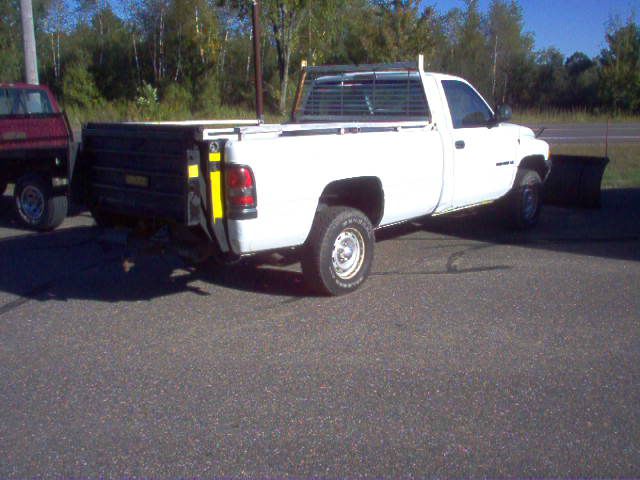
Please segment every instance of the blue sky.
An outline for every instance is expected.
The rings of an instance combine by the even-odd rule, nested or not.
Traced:
[[[525,30],[531,32],[535,35],[536,44],[535,48],[539,50],[552,46],[558,48],[564,55],[570,55],[576,51],[582,51],[591,56],[597,56],[605,45],[605,33],[609,20],[617,16],[624,22],[634,10],[636,22],[640,22],[640,0],[518,0],[524,12]],[[434,5],[442,14],[452,8],[457,7],[464,8],[464,0],[424,0],[423,5]],[[486,12],[492,0],[480,0],[481,9]]]

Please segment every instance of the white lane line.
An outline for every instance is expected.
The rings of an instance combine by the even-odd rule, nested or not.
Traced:
[[[563,140],[581,140],[593,138],[604,139],[606,135],[598,135],[576,136],[555,136],[551,135],[551,136],[543,134],[540,138],[546,139]],[[609,139],[632,140],[640,140],[640,136],[627,136],[609,135],[608,137]]]

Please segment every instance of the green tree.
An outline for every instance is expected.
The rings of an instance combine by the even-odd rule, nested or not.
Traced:
[[[484,21],[479,9],[479,0],[466,0],[466,9],[462,12],[453,10],[448,22],[457,22],[450,26],[450,33],[453,37],[451,41],[452,45],[451,52],[445,67],[449,72],[460,75],[470,81],[486,95],[491,92],[489,50],[483,29]]]
[[[23,68],[22,53],[21,25],[20,20],[20,4],[19,0],[7,0],[0,3],[0,82],[13,82],[21,80]]]
[[[267,19],[271,36],[277,52],[277,64],[280,82],[279,103],[279,113],[285,113],[288,91],[291,60],[293,52],[297,49],[300,38],[301,29],[310,13],[310,0],[270,0],[263,5],[265,15]]]
[[[537,73],[534,85],[534,89],[538,99],[536,103],[541,106],[545,107],[563,104],[566,98],[568,87],[568,76],[564,64],[564,57],[560,51],[555,48],[549,48],[538,53],[537,58]]]
[[[601,54],[602,71],[601,94],[605,103],[615,111],[640,112],[640,28],[635,22],[629,19],[625,26],[618,26],[612,25],[606,35],[606,39],[608,46]]]
[[[597,63],[582,52],[576,52],[565,61],[565,68],[567,73],[569,85],[566,100],[566,106],[573,107],[583,106],[591,109],[599,105],[598,91],[599,83],[599,68]]]
[[[524,32],[524,21],[521,7],[515,1],[497,0],[492,0],[488,14],[486,30],[490,51],[491,65],[491,97],[496,103],[509,101],[523,103],[522,93],[527,92],[527,84],[530,83],[533,63],[533,38],[531,34]]]
[[[103,104],[103,100],[96,85],[93,77],[82,62],[77,62],[68,66],[65,71],[63,79],[63,97],[66,106],[70,106],[77,107],[81,109],[94,109]]]

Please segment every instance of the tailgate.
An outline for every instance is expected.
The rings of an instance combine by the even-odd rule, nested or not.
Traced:
[[[190,227],[201,226],[210,238],[216,237],[222,250],[226,250],[226,240],[220,216],[222,206],[220,175],[210,175],[210,170],[215,167],[219,171],[220,164],[210,165],[210,142],[202,141],[202,132],[194,126],[89,123],[83,130],[82,166],[88,204],[92,208],[136,218],[145,218],[170,222]]]

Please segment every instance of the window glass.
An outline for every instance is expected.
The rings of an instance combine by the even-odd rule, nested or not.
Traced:
[[[442,82],[445,93],[451,114],[454,128],[468,128],[473,127],[486,126],[492,117],[492,113],[483,100],[470,86],[463,82],[454,80],[445,80]]]
[[[3,87],[0,91],[0,116],[6,116],[11,114],[13,102],[9,95],[9,90]]]
[[[305,104],[303,112],[304,116],[319,117],[341,117],[371,120],[383,120],[387,118],[429,118],[430,114],[423,88],[418,76],[399,73],[384,73],[370,74],[347,74],[316,79],[313,83]]]
[[[0,89],[0,115],[6,116],[11,115],[40,114],[48,114],[53,113],[53,109],[47,95],[44,91],[27,89],[8,88]]]
[[[23,90],[22,93],[24,100],[25,109],[27,114],[47,114],[54,113],[46,93],[47,92],[36,90]]]

